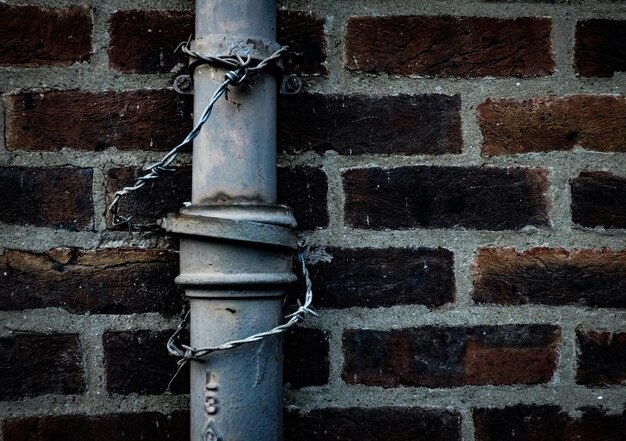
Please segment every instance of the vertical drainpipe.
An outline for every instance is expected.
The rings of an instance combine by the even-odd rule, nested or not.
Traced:
[[[190,301],[190,338],[192,348],[216,346],[225,342],[272,329],[282,321],[282,306],[286,285],[294,280],[291,258],[297,243],[291,229],[296,225],[290,209],[276,204],[276,118],[277,76],[267,69],[250,84],[232,88],[227,99],[218,100],[210,119],[194,142],[193,155],[192,205],[165,219],[166,230],[180,234],[180,257],[181,273],[175,281],[183,286]],[[260,341],[209,354],[203,362],[191,361],[191,441],[276,441],[282,439],[282,342],[280,336],[271,336]],[[276,0],[197,0],[194,50],[200,53],[222,55],[235,53],[265,58],[276,50]],[[196,68],[194,76],[194,113],[196,121],[214,91],[224,79],[225,69],[206,64]]]

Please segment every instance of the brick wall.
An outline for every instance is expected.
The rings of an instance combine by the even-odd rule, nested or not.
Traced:
[[[320,316],[285,335],[285,440],[622,440],[626,429],[626,5],[621,1],[539,1],[284,0],[280,2],[279,36],[293,50],[285,66],[305,79],[306,93],[279,100],[279,198],[294,208],[302,235],[312,247],[308,257]],[[104,210],[115,190],[132,179],[186,133],[191,121],[191,100],[170,90],[185,61],[172,50],[193,31],[193,4],[190,0],[12,1],[0,4],[0,130],[0,323],[0,437],[1,441],[188,439],[187,374],[184,370],[165,392],[177,363],[165,354],[164,341],[179,321],[184,299],[172,281],[178,271],[175,239],[161,233],[130,233],[112,228]],[[189,199],[190,155],[184,155],[175,174],[124,201],[122,211],[134,213],[138,222],[151,222]]]

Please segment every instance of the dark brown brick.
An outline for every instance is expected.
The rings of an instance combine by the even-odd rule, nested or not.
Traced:
[[[553,97],[524,100],[505,99],[497,101],[489,100],[478,106],[478,120],[484,139],[481,154],[486,156],[538,152],[572,150],[576,145],[588,150],[604,152],[626,152],[626,98],[622,96],[573,95],[566,97]]]
[[[114,146],[120,149],[168,150],[180,142],[191,128],[192,96],[179,94],[169,90],[139,90],[124,92],[51,91],[43,93],[29,93],[3,96],[5,111],[5,128],[6,149],[11,150],[56,151],[66,147],[84,150],[99,151]]]
[[[285,333],[283,344],[284,360],[284,383],[293,388],[299,388],[309,386],[320,386],[328,383],[330,369],[329,364],[329,333],[323,330],[297,327],[299,328],[293,328]]]
[[[387,73],[397,75],[480,77],[487,76],[504,77],[511,76],[524,77],[545,76],[553,73],[554,67],[551,46],[551,20],[547,18],[531,18],[501,19],[480,17],[464,18],[445,16],[389,16],[385,17],[352,17],[348,20],[345,55],[345,65],[348,69],[373,73]]]
[[[455,287],[452,252],[441,248],[437,249],[420,248],[416,249],[343,249],[331,247],[312,251],[311,258],[315,262],[308,265],[315,290],[315,306],[328,308],[365,307],[373,308],[407,304],[422,304],[431,307],[438,307],[454,301]]]
[[[578,250],[568,251],[561,249],[537,248],[524,252],[518,252],[513,249],[501,249],[489,248],[478,250],[473,267],[474,289],[473,298],[476,303],[493,303],[505,305],[535,304],[556,305],[567,305],[571,304],[584,306],[626,308],[626,252],[613,252],[609,250]]]
[[[441,387],[454,387],[466,385],[495,385],[548,383],[553,376],[558,358],[559,328],[549,325],[508,325],[502,326],[452,327],[430,327],[401,329],[382,331],[349,329],[344,331],[343,338],[344,363],[342,377],[347,383],[387,387],[410,386]]]
[[[324,64],[327,46],[324,30],[325,19],[316,17],[313,13],[302,11],[295,11],[279,10],[277,20],[278,24],[277,31],[277,38],[279,43],[289,46],[289,51],[283,62],[286,73],[294,73],[300,75],[324,75],[328,72]]]
[[[15,400],[25,397],[29,397],[47,394],[77,394],[85,392],[85,383],[83,369],[83,363],[79,340],[77,334],[46,334],[34,333],[18,333],[6,336],[0,338],[0,400]]]
[[[187,41],[194,31],[194,15],[187,11],[159,10],[128,10],[111,13],[109,27],[109,36],[110,42],[108,51],[110,67],[123,72],[132,73],[150,73],[169,72],[178,63],[185,66],[189,58],[180,52],[175,52],[176,48],[182,41]]]
[[[103,336],[104,356],[107,390],[112,393],[125,394],[134,393],[148,395],[156,395],[165,393],[169,383],[178,369],[177,360],[168,353],[166,349],[167,340],[175,330],[151,331],[137,330],[139,331],[113,332],[106,332]],[[169,390],[174,394],[189,393],[189,369],[187,365],[176,377],[172,383]]]
[[[42,254],[20,251],[7,250],[0,259],[0,310],[20,310],[37,308],[58,307],[74,313],[93,313],[120,314],[158,312],[168,315],[179,313],[182,307],[182,298],[173,280],[179,272],[177,254],[169,251],[152,249],[103,249],[92,251],[71,249],[54,249]]]
[[[626,333],[615,333],[577,330],[578,350],[578,365],[576,383],[594,386],[600,386],[617,384],[622,385],[626,384]]]
[[[119,213],[124,216],[131,216],[131,222],[139,225],[152,224],[168,213],[175,212],[182,207],[184,202],[191,200],[191,167],[182,167],[173,172],[164,173],[160,179],[147,182],[145,186],[139,190],[122,197],[119,204]],[[107,207],[113,200],[115,192],[126,186],[134,184],[137,177],[145,175],[146,169],[125,167],[112,169],[107,173],[106,194]],[[111,214],[107,211],[107,223],[111,228],[112,222]]]
[[[617,71],[626,71],[626,20],[592,19],[578,22],[576,26],[574,63],[578,74],[585,77],[611,77]]]
[[[422,95],[406,95],[375,97],[359,95],[327,95],[307,93],[292,97],[284,96],[280,99],[278,113],[278,141],[280,150],[287,153],[311,150],[321,154],[329,150],[348,155],[373,154],[433,154],[460,153],[462,145],[460,110],[460,97],[436,94]]]
[[[491,230],[505,230],[520,229],[527,225],[543,227],[547,225],[547,203],[544,195],[547,185],[547,174],[541,169],[476,167],[443,167],[418,166],[389,169],[373,168],[348,170],[342,175],[345,195],[345,224],[350,227],[368,229],[402,229],[422,227],[433,228],[465,228]]]
[[[57,228],[76,231],[93,229],[92,169],[55,167],[51,168],[10,167],[12,168],[0,168],[0,221],[5,223]]]
[[[92,48],[92,22],[89,7],[73,6],[69,8],[44,8],[35,6],[11,5],[0,3],[0,17],[2,17],[2,26],[0,26],[0,65],[9,66],[34,67],[44,65],[68,65],[88,59]]]
[[[587,227],[626,228],[626,178],[617,176],[604,172],[584,172],[571,181],[572,211],[572,218],[573,222]]]
[[[16,441],[136,441],[144,440],[157,441],[188,441],[190,436],[189,431],[189,415],[187,411],[178,411],[168,415],[154,412],[109,414],[89,416],[85,415],[72,415],[37,417],[18,419],[12,419],[4,422],[3,429],[4,435],[7,440]]]
[[[556,406],[543,406],[517,405],[507,407],[503,409],[474,409],[473,414],[476,441],[535,441],[539,440],[562,441],[623,441],[623,436],[626,431],[626,413],[611,415],[604,413],[601,409],[591,408],[583,409],[581,417],[573,420],[567,413]]]
[[[297,411],[288,411],[285,415],[285,441],[333,441],[337,440],[348,441],[461,441],[461,418],[458,413],[437,409],[428,409],[397,407],[376,407],[374,408],[335,408],[315,409],[307,413],[301,413]]]
[[[289,168],[283,167],[278,167],[278,201],[291,207],[297,220],[299,229],[308,230],[327,227],[329,221],[327,207],[328,184],[326,175],[321,169],[314,167],[298,166]]]

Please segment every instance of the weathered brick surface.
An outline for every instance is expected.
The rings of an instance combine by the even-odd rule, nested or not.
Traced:
[[[12,150],[55,151],[67,147],[84,150],[98,151],[114,146],[120,149],[168,150],[180,142],[191,127],[191,95],[181,95],[169,90],[138,90],[125,92],[52,91],[41,93],[10,94],[3,97],[5,109],[5,128],[6,149]]]
[[[160,179],[148,181],[142,189],[122,197],[119,204],[119,213],[124,216],[132,216],[131,222],[139,225],[152,224],[169,213],[176,212],[182,207],[184,202],[191,200],[191,167],[182,167],[173,172],[164,173]],[[124,167],[108,170],[106,188],[107,193],[106,198],[107,206],[114,200],[115,192],[126,186],[134,184],[136,178],[146,174],[146,170],[139,168]],[[111,228],[112,222],[112,215],[107,211],[107,223]]]
[[[337,440],[354,441],[360,440],[377,441],[457,441],[461,439],[461,419],[460,414],[444,410],[396,407],[377,407],[373,408],[337,408],[315,409],[307,413],[301,413],[297,411],[288,411],[285,415],[285,441],[333,441]]]
[[[419,166],[387,169],[378,168],[354,169],[344,172],[343,181],[345,196],[345,222],[347,226],[366,229],[401,229],[422,227],[433,228],[466,228],[490,230],[500,230],[519,229],[528,225],[547,226],[546,202],[544,194],[547,184],[547,176],[541,169],[473,167],[441,167]]]
[[[554,70],[550,38],[551,20],[546,18],[531,18],[501,19],[477,17],[465,18],[446,16],[389,16],[385,17],[351,17],[348,22],[346,39],[345,64],[348,69],[374,73],[387,73],[399,75],[479,77],[486,76],[504,77],[509,76],[529,77],[550,75]]]
[[[50,168],[12,167],[0,169],[0,222],[22,225],[33,225],[39,227],[49,227],[70,230],[93,230],[92,169],[55,167]]]
[[[575,420],[557,406],[540,406],[518,405],[507,407],[503,409],[474,409],[473,416],[475,425],[476,441],[534,441],[539,440],[562,441],[621,441],[626,430],[626,413],[611,415],[594,408],[587,408],[582,411],[582,415]]]
[[[327,206],[327,200],[328,186],[326,174],[319,168],[303,166],[290,167],[278,167],[278,202],[287,205],[293,209],[299,229],[308,230],[327,227],[329,220]]]
[[[127,394],[134,393],[148,395],[156,395],[165,393],[168,388],[168,384],[178,369],[177,360],[166,351],[166,342],[175,330],[155,331],[141,331],[107,332],[103,334],[104,359],[107,390],[112,393]],[[171,384],[169,391],[177,394],[189,392],[189,366],[183,368]]]
[[[4,421],[3,430],[5,439],[13,441],[136,441],[144,440],[157,441],[188,441],[190,436],[189,431],[189,414],[185,411],[178,411],[167,415],[155,412],[110,414],[89,416],[85,415],[73,415],[34,417]]]
[[[85,382],[83,370],[83,358],[77,334],[16,333],[11,335],[0,337],[0,400],[13,400],[46,394],[79,394],[85,392]]]
[[[358,249],[329,248],[315,250],[311,257],[314,263],[307,264],[315,290],[315,306],[332,308],[361,307],[375,308],[406,304],[422,304],[431,307],[438,307],[454,301],[455,293],[455,284],[453,266],[453,253],[444,249],[409,248],[375,249],[370,248]]]
[[[551,325],[508,325],[503,326],[451,327],[434,327],[412,328],[383,331],[349,329],[344,331],[343,338],[344,363],[342,377],[346,383],[388,387],[408,386],[451,387],[467,385],[495,385],[548,383],[553,376],[558,358],[559,328]]]
[[[478,106],[478,119],[484,140],[481,153],[487,156],[523,153],[570,150],[576,146],[589,150],[605,152],[626,152],[626,98],[622,96],[574,95],[566,97],[537,98],[528,100],[504,99],[495,101],[488,100]]]
[[[603,172],[584,172],[571,181],[572,213],[572,222],[589,227],[626,228],[626,178]]]
[[[80,6],[73,6],[69,8],[45,8],[34,6],[0,4],[0,17],[2,17],[2,26],[0,26],[0,65],[9,66],[34,67],[44,65],[67,65],[88,59],[92,48],[92,20],[89,8]]]
[[[323,75],[329,73],[323,63],[326,58],[327,45],[324,30],[325,18],[320,18],[309,12],[303,11],[295,11],[279,10],[277,20],[278,24],[277,31],[277,39],[280,44],[289,45],[289,51],[283,62],[286,73],[294,73],[300,75]]]
[[[110,40],[108,50],[110,66],[114,69],[129,73],[151,73],[168,72],[178,63],[186,65],[189,57],[175,50],[180,43],[187,40],[194,33],[194,17],[192,13],[187,11],[159,10],[128,10],[111,13],[109,25],[109,36]]]
[[[537,248],[524,252],[518,252],[513,249],[502,249],[488,248],[477,251],[473,269],[474,286],[473,299],[479,303],[493,303],[505,305],[535,304],[558,305],[577,305],[597,307],[611,307],[622,308],[626,307],[626,252],[615,252],[608,250],[577,250],[567,251],[563,249]]]
[[[297,327],[285,332],[283,344],[284,362],[283,382],[293,388],[299,388],[309,386],[320,386],[328,383],[330,367],[329,363],[329,333],[323,330]]]
[[[449,96],[437,94],[421,95],[406,95],[375,97],[360,95],[326,95],[314,93],[306,93],[291,97],[285,96],[280,99],[278,113],[278,141],[280,150],[287,153],[311,150],[321,154],[329,150],[348,155],[371,154],[431,154],[460,153],[462,145],[460,110],[461,101],[459,96]]]
[[[578,352],[578,363],[576,383],[594,386],[614,385],[621,385],[626,384],[626,333],[617,333],[577,330]]]
[[[596,19],[579,21],[576,25],[575,46],[575,52],[574,61],[577,72],[583,77],[611,77],[616,72],[626,70],[626,20]]]
[[[179,274],[177,253],[162,250],[102,249],[96,251],[61,249],[55,249],[42,254],[20,251],[6,250],[0,260],[0,310],[20,310],[37,308],[58,307],[74,313],[95,313],[118,314],[157,312],[170,315],[180,312],[182,305],[181,296],[173,280]]]

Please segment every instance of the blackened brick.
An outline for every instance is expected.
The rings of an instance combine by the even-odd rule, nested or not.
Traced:
[[[616,71],[626,71],[626,20],[592,19],[580,21],[576,24],[575,47],[575,53],[574,60],[577,72],[583,77],[611,77]]]
[[[11,150],[56,151],[66,147],[84,150],[99,151],[113,146],[125,150],[135,149],[146,150],[168,150],[182,141],[191,127],[192,100],[190,95],[180,95],[170,90],[138,90],[123,92],[51,91],[43,93],[12,94],[4,96],[6,149]]]
[[[330,247],[325,249],[314,250],[311,256],[314,263],[308,264],[315,291],[315,307],[342,308],[359,306],[373,308],[407,304],[422,304],[431,307],[437,307],[454,301],[455,287],[453,264],[453,253],[444,249],[397,249],[343,249]]]
[[[185,65],[188,61],[186,55],[175,51],[178,45],[183,41],[187,41],[194,31],[194,17],[192,12],[167,10],[128,10],[117,11],[110,15],[109,34],[110,42],[108,51],[110,66],[114,69],[129,73],[151,73],[168,72],[178,63]]]
[[[578,363],[576,383],[593,386],[616,385],[626,384],[626,333],[617,333],[577,330],[578,350]]]
[[[78,394],[85,391],[85,383],[83,369],[83,363],[79,340],[77,334],[46,334],[34,333],[21,333],[0,337],[0,400],[13,400],[46,394]]]
[[[297,411],[290,411],[285,414],[285,441],[333,441],[337,440],[354,441],[360,440],[377,441],[461,441],[461,418],[458,413],[437,409],[429,409],[394,407],[377,407],[375,408],[337,408],[315,409],[307,413],[301,413]]]
[[[0,26],[0,65],[11,66],[32,67],[44,65],[67,65],[88,59],[92,48],[92,22],[89,7],[73,6],[69,8],[44,8],[35,6],[17,5],[9,5],[0,2],[0,17],[2,17],[2,26]]]
[[[177,253],[161,250],[102,249],[93,251],[62,249],[55,249],[41,254],[22,251],[7,250],[0,259],[0,288],[2,295],[0,310],[20,310],[37,308],[58,307],[74,313],[93,313],[120,314],[154,312],[170,315],[180,312],[183,300],[173,280],[179,272]]]
[[[283,345],[284,359],[284,383],[289,384],[293,388],[299,388],[309,386],[320,386],[328,383],[330,367],[329,366],[329,333],[323,330],[308,328],[293,328],[285,333]]]
[[[177,360],[168,353],[166,349],[167,340],[172,334],[174,330],[158,331],[141,331],[111,332],[106,332],[103,336],[104,356],[107,390],[112,393],[125,394],[135,393],[147,395],[156,395],[165,393],[171,380],[178,369]],[[170,393],[189,393],[189,369],[187,365],[176,377],[169,388]]]
[[[82,168],[63,168],[59,167],[47,168],[13,167],[9,168],[0,168],[0,221],[6,223],[73,230],[93,230],[92,169]]]
[[[518,252],[513,249],[501,249],[489,248],[478,250],[473,268],[474,287],[473,298],[477,303],[493,303],[505,305],[535,304],[558,305],[576,305],[598,307],[626,308],[626,252],[613,252],[609,250],[575,250],[569,251],[562,249],[537,248],[524,252]]]
[[[501,19],[480,17],[464,18],[445,16],[389,16],[385,17],[350,17],[347,28],[345,64],[348,69],[374,73],[386,73],[400,75],[479,77],[487,76],[504,77],[509,76],[528,77],[549,75],[555,70],[551,47],[551,20],[544,18],[531,18]]]
[[[466,385],[494,385],[547,383],[553,376],[558,358],[559,328],[549,325],[509,325],[503,326],[451,327],[433,327],[413,328],[382,331],[349,329],[344,331],[343,338],[344,363],[342,377],[347,383],[387,387],[410,386],[441,387],[454,387]]]
[[[3,431],[6,439],[13,441],[132,441],[146,440],[155,441],[188,441],[190,436],[189,431],[189,415],[187,411],[178,411],[167,415],[155,412],[110,414],[89,416],[85,415],[72,415],[37,417],[18,419],[12,419],[4,422]]]
[[[431,154],[460,153],[462,145],[460,110],[460,97],[436,94],[422,95],[406,95],[375,97],[359,95],[327,95],[306,93],[293,97],[281,96],[278,112],[278,140],[280,150],[287,153],[310,150],[321,154],[329,150],[348,155],[373,154]]]
[[[286,73],[294,73],[300,75],[323,75],[327,73],[327,69],[323,64],[326,58],[326,50],[327,46],[324,31],[325,19],[316,17],[313,13],[302,11],[295,11],[279,10],[277,19],[278,23],[277,34],[278,43],[289,46],[289,51],[283,61]]]
[[[140,190],[123,196],[119,203],[119,213],[124,216],[131,216],[131,223],[141,225],[152,224],[168,213],[178,211],[183,203],[191,200],[191,167],[177,168],[174,172],[164,173],[160,179],[148,181]],[[115,192],[126,186],[133,185],[137,177],[143,176],[147,173],[145,169],[125,167],[112,169],[107,173],[106,196],[107,206],[114,200]],[[107,223],[111,228],[112,222],[112,215],[107,211]]]
[[[540,169],[475,167],[441,167],[419,166],[389,169],[376,168],[354,169],[344,172],[343,181],[345,196],[345,224],[354,228],[373,229],[402,229],[422,227],[433,228],[465,228],[491,230],[505,230],[520,229],[526,226],[547,226],[547,203],[544,195],[547,184],[546,173]]]
[[[299,229],[308,230],[327,227],[329,222],[327,206],[327,200],[328,186],[326,174],[320,168],[302,166],[288,168],[284,167],[278,168],[278,201],[291,207],[294,211],[294,215],[298,224]]]
[[[604,152],[626,152],[626,98],[622,96],[579,95],[564,97],[553,97],[524,100],[506,99],[495,101],[490,99],[478,106],[478,121],[484,138],[481,154],[486,156],[538,152],[572,150],[576,145],[588,150]]]
[[[626,228],[626,178],[603,172],[584,172],[571,181],[572,211],[572,218],[573,222],[587,227]]]

